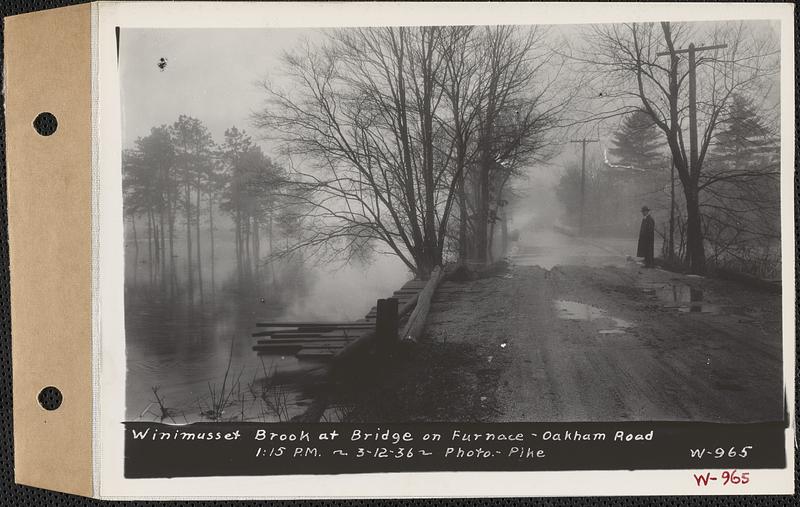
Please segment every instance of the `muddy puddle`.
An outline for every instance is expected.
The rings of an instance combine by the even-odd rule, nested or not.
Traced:
[[[640,287],[645,294],[663,303],[663,307],[677,310],[684,313],[719,313],[722,308],[718,305],[709,303],[706,298],[702,289],[692,287],[686,284],[664,282],[666,283],[650,283],[642,284]]]
[[[627,329],[634,327],[634,323],[609,315],[606,310],[590,305],[573,301],[561,300],[555,300],[554,304],[558,317],[563,320],[592,321],[597,325],[599,334],[606,335],[625,334]]]

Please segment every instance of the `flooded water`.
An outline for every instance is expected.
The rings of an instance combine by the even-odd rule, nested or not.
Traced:
[[[649,295],[653,299],[659,300],[663,303],[665,308],[671,308],[683,313],[719,313],[721,309],[719,305],[712,304],[705,300],[703,290],[681,283],[645,283],[640,286],[645,294]]]
[[[559,265],[575,265],[599,267],[604,266],[624,267],[635,261],[630,257],[635,251],[635,240],[628,238],[605,238],[601,239],[572,237],[556,231],[551,228],[541,227],[527,230],[521,232],[519,241],[510,248],[509,257],[512,263],[521,266],[538,266],[544,269],[550,269]]]
[[[606,310],[590,305],[573,301],[561,300],[554,300],[554,306],[559,319],[566,320],[591,321],[598,327],[598,333],[603,335],[614,334],[624,334],[628,328],[634,327],[634,323],[609,315]]]
[[[148,279],[146,266],[132,266],[126,279],[126,417],[130,420],[151,420],[180,423],[202,420],[286,420],[302,411],[310,401],[308,381],[323,366],[322,362],[300,361],[292,355],[259,356],[251,349],[258,339],[250,337],[259,321],[350,321],[363,318],[378,298],[387,297],[411,277],[404,266],[392,257],[380,256],[369,264],[344,266],[285,265],[275,273],[268,270],[253,276],[246,288],[236,282],[230,262],[219,261],[215,267],[218,279],[213,294],[207,280],[202,300],[189,303],[182,293],[168,297],[163,290],[140,282]]]

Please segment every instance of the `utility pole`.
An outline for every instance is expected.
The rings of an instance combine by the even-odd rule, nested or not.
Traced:
[[[722,44],[710,46],[703,46],[697,47],[691,42],[687,49],[683,49],[657,53],[657,56],[670,56],[676,59],[678,54],[688,53],[689,87],[689,106],[690,150],[690,174],[694,177],[698,169],[697,115],[696,98],[696,53],[699,52],[726,48],[728,44]]]
[[[599,139],[590,139],[585,138],[578,140],[572,140],[571,143],[581,143],[582,147],[581,183],[580,186],[580,205],[579,228],[579,234],[583,237],[584,231],[584,218],[585,196],[585,170],[586,148],[586,143],[599,142]]]
[[[690,43],[688,48],[684,49],[662,52],[658,52],[656,56],[669,56],[674,60],[678,59],[678,54],[688,53],[689,89],[689,110],[690,150],[689,171],[691,178],[699,178],[699,163],[697,129],[696,79],[696,53],[698,52],[722,49],[726,48],[728,44],[722,44],[696,47],[694,43]],[[671,216],[671,230],[674,217],[674,172],[675,168],[673,159],[673,179],[672,184],[673,188],[673,192]],[[691,260],[692,253],[692,249],[687,247],[687,255]]]

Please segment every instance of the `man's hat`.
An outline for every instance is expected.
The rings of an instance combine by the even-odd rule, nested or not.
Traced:
[[[645,205],[646,206],[642,206],[641,211],[650,211],[650,209]]]

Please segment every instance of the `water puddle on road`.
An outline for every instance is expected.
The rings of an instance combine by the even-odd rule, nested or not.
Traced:
[[[647,283],[639,285],[644,293],[664,303],[664,307],[672,309],[685,313],[719,313],[720,309],[718,305],[710,304],[704,300],[703,290],[679,283]]]
[[[599,327],[598,333],[603,335],[624,334],[628,328],[634,327],[633,323],[613,316],[609,316],[607,311],[605,310],[588,304],[564,300],[555,300],[554,305],[559,318],[563,320],[569,320],[592,321]]]

